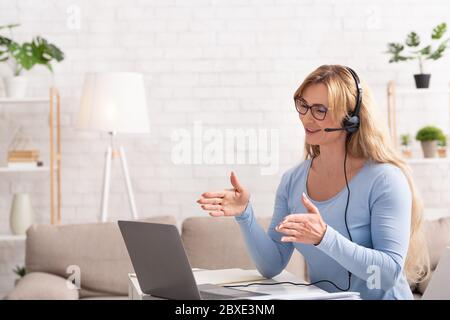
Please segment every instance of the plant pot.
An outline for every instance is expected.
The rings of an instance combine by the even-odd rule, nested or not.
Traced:
[[[438,141],[436,140],[432,140],[434,141],[421,141],[421,143],[423,154],[425,158],[432,158],[436,157],[437,152],[438,148],[438,144],[437,146]]]
[[[429,86],[429,85],[431,74],[415,74],[414,77],[416,85],[416,88],[428,88]]]
[[[13,77],[8,77],[4,78],[5,89],[6,97],[13,98],[22,98],[25,96],[28,83],[28,77],[24,76],[15,76]]]
[[[440,158],[446,158],[446,148],[441,148],[443,147],[439,148],[438,149],[438,154]]]
[[[15,235],[24,235],[29,227],[33,224],[34,216],[32,207],[29,195],[26,193],[18,193],[14,194],[12,203],[11,207],[10,218],[10,224],[11,232]]]
[[[405,158],[412,158],[412,150],[408,149],[403,149],[402,152],[402,156]]]

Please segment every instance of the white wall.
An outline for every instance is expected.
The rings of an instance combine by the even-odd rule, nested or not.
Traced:
[[[195,202],[200,193],[207,190],[228,187],[228,173],[233,169],[250,189],[257,214],[271,214],[275,189],[284,170],[298,162],[302,155],[303,132],[293,105],[292,94],[307,74],[321,64],[337,63],[351,65],[372,88],[383,112],[386,106],[386,83],[392,78],[403,86],[413,86],[412,74],[419,70],[414,62],[396,65],[387,64],[388,57],[384,53],[387,42],[400,40],[412,29],[425,37],[436,24],[445,21],[449,22],[450,4],[447,0],[372,1],[244,0],[159,0],[89,0],[0,0],[0,24],[18,22],[23,25],[14,34],[21,40],[39,34],[60,46],[66,54],[65,62],[55,66],[54,77],[39,66],[29,74],[32,80],[30,95],[44,95],[52,82],[61,90],[63,110],[62,129],[63,164],[63,223],[95,221],[99,214],[104,150],[108,143],[107,136],[76,131],[74,125],[84,73],[91,71],[139,71],[145,75],[152,134],[139,136],[122,136],[120,140],[127,150],[138,210],[143,215],[174,214],[180,218],[202,214]],[[273,175],[260,175],[260,166],[245,164],[211,165],[175,165],[170,157],[174,144],[170,138],[176,129],[184,128],[193,132],[194,121],[201,121],[204,128],[230,128],[279,130],[279,171]],[[0,178],[0,233],[8,232],[8,216],[12,193],[22,191],[32,192],[38,222],[48,222],[48,184],[44,174],[24,175],[8,174]],[[1,107],[3,137],[2,152],[6,152],[7,125],[12,119],[21,120],[41,151],[47,146],[46,105],[42,106]],[[129,214],[120,168],[117,164],[112,183],[111,218],[127,218]],[[424,194],[428,206],[450,206],[450,183],[435,171],[440,178],[432,181],[432,189],[439,194],[439,204],[428,192]],[[425,65],[432,74],[432,86],[446,86],[449,81],[450,61],[448,53],[444,59]],[[405,123],[421,125],[423,110],[405,111]],[[428,174],[418,174],[419,186],[428,190],[430,183]],[[443,170],[448,174],[448,165],[441,169],[432,166],[430,170]],[[77,9],[80,14],[79,29],[77,23]],[[4,66],[0,74],[8,74]]]

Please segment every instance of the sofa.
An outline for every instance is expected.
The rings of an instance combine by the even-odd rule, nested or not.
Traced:
[[[77,224],[57,226],[43,225],[34,225],[27,230],[25,258],[26,275],[19,281],[14,289],[6,295],[6,299],[128,299],[128,273],[134,271],[119,229],[117,223],[109,222],[105,223]],[[192,267],[209,269],[238,268],[250,269],[255,267],[248,255],[237,223],[230,218],[192,217],[184,220],[180,228],[183,243]],[[286,269],[304,278],[305,272],[304,261],[298,253],[293,256]],[[178,221],[172,216],[160,216],[140,220],[148,222],[164,223],[176,225]],[[79,272],[80,286],[79,290],[73,290],[67,280],[75,272]],[[260,218],[259,222],[267,228],[271,218]]]
[[[25,262],[27,273],[17,284],[17,285],[4,299],[126,299],[128,292],[128,273],[134,271],[116,222],[80,224],[58,226],[34,225],[27,230]],[[255,269],[254,265],[246,251],[244,242],[237,223],[232,218],[191,217],[184,220],[180,226],[182,241],[192,267],[210,269],[234,268]],[[430,255],[432,271],[436,268],[440,255],[445,247],[450,245],[450,217],[425,222],[425,229]],[[308,280],[306,263],[299,253],[295,251],[286,269],[303,280]],[[160,216],[141,220],[143,221],[178,225],[174,216]],[[411,284],[416,299],[420,299],[428,282],[417,284]],[[79,285],[78,289],[70,288],[67,279],[77,272],[79,276],[79,284],[75,280],[74,285]],[[270,217],[262,217],[257,219],[265,229],[270,224]]]

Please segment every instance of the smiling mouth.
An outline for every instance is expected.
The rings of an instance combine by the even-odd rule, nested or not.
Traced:
[[[316,129],[316,130],[305,128],[305,131],[308,133],[315,133],[321,131],[321,129]]]

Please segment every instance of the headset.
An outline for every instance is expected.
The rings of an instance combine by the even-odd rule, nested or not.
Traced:
[[[347,152],[347,146],[352,134],[358,130],[360,125],[360,119],[359,115],[362,101],[363,90],[358,76],[354,70],[348,67],[344,67],[352,76],[355,82],[357,89],[356,104],[354,110],[344,119],[340,128],[325,128],[324,131],[329,132],[345,130],[347,133],[345,144],[344,169],[344,174],[347,191],[347,198],[344,216],[346,230],[349,236],[350,241],[353,241],[347,222],[347,213],[350,197],[350,192],[346,170]],[[344,289],[340,287],[330,280],[319,280],[312,283],[297,283],[286,281],[287,282],[265,283],[252,283],[244,285],[236,285],[224,286],[229,288],[238,287],[247,287],[253,285],[271,285],[288,284],[300,286],[309,286],[324,282],[332,285],[340,291],[346,291],[350,290],[352,273],[348,270],[348,286]]]
[[[326,132],[330,132],[344,130],[350,133],[354,133],[359,129],[360,121],[359,115],[362,101],[363,90],[358,76],[354,70],[348,67],[345,67],[353,77],[357,88],[356,105],[354,109],[343,121],[341,128],[325,128],[324,131]]]

